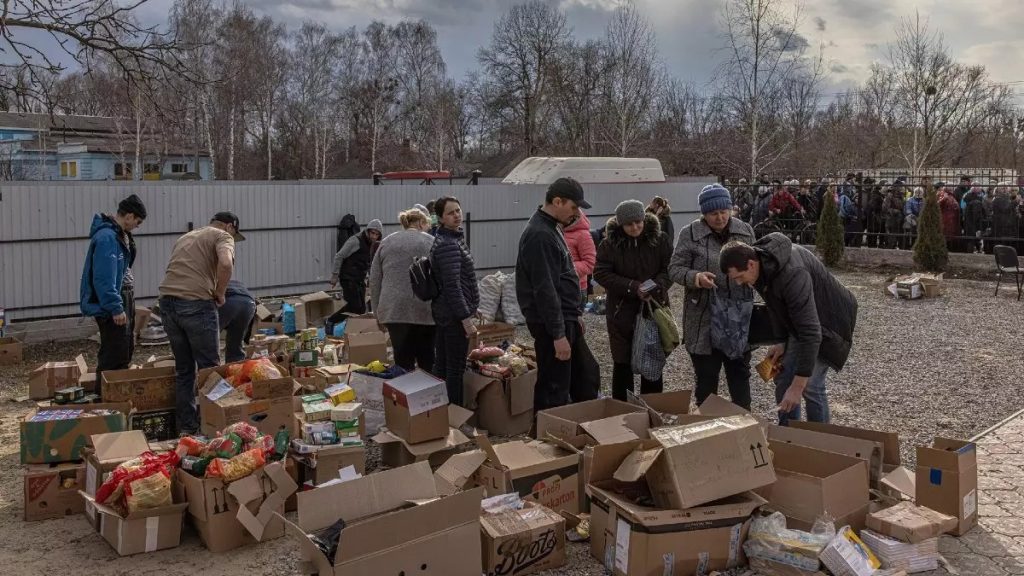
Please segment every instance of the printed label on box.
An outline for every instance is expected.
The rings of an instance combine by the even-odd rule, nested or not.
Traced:
[[[215,402],[234,390],[234,388],[226,381],[222,377],[216,385],[207,395],[208,400]]]
[[[618,519],[617,523],[615,549],[614,556],[614,563],[615,569],[624,573],[628,573],[630,534],[630,527],[628,523],[622,519]]]
[[[970,518],[977,511],[977,495],[976,490],[971,490],[963,499],[964,519]]]

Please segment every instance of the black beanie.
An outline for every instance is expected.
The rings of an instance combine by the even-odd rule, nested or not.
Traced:
[[[144,220],[147,216],[145,207],[137,195],[133,194],[119,202],[118,211],[125,214],[132,214]]]

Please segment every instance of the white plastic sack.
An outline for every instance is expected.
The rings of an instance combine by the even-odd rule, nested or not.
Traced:
[[[518,304],[514,274],[505,275],[502,288],[501,307],[505,322],[514,325],[522,325],[527,322]]]
[[[501,299],[502,291],[503,274],[500,271],[493,274],[486,276],[480,280],[478,288],[480,299],[480,304],[478,310],[481,314],[485,322],[493,322],[498,311]]]

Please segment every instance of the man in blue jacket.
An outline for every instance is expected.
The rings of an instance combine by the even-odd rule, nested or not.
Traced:
[[[146,210],[140,199],[134,194],[120,201],[116,215],[95,214],[90,233],[90,242],[84,265],[80,289],[80,307],[83,314],[95,318],[99,328],[100,340],[96,372],[96,380],[99,389],[103,371],[125,369],[129,367],[134,351],[135,308],[134,303],[134,279],[131,269],[136,257],[136,248],[132,233],[146,219]]]

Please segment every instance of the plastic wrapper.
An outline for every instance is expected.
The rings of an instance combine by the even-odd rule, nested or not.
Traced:
[[[199,456],[206,449],[207,443],[200,439],[192,436],[185,436],[178,440],[178,447],[183,449],[184,455],[193,456]]]
[[[486,513],[493,514],[522,509],[524,505],[522,498],[516,493],[507,493],[484,499],[481,503],[481,510]]]
[[[124,513],[168,504],[170,497],[170,476],[181,460],[177,452],[167,452],[158,455],[148,452],[141,456],[124,463],[115,468],[108,479],[96,490],[96,501],[112,507],[119,512]],[[150,478],[155,475],[164,477],[166,481],[166,491],[162,488],[163,480]]]
[[[502,348],[494,346],[489,346],[475,349],[470,352],[469,359],[474,360],[487,360],[499,358],[505,355],[505,351]]]
[[[169,473],[164,468],[159,468],[147,475],[127,483],[125,494],[127,508],[130,513],[145,509],[149,509],[172,505],[171,482]]]
[[[237,422],[226,427],[222,432],[223,435],[228,436],[231,434],[235,434],[245,443],[253,442],[259,437],[260,433],[254,426],[246,422]]]
[[[526,319],[522,312],[518,302],[515,283],[515,274],[510,274],[505,276],[501,289],[502,292],[500,305],[505,322],[514,325],[522,325],[526,323]]]
[[[529,371],[529,366],[526,360],[519,356],[514,356],[508,355],[512,357],[509,361],[508,367],[512,370],[514,376],[519,376]]]
[[[340,535],[346,526],[344,519],[340,519],[333,524],[318,531],[307,534],[310,539],[325,556],[332,565],[334,565]]]
[[[256,449],[262,450],[266,457],[275,453],[275,444],[274,437],[269,435],[261,435],[252,441],[245,444],[245,451]]]
[[[479,303],[478,310],[485,322],[493,322],[499,309],[502,293],[502,284],[504,280],[504,276],[500,271],[496,273],[486,276],[479,281],[478,294],[479,292]]]
[[[230,458],[238,454],[241,450],[243,442],[237,434],[231,433],[211,439],[206,449],[203,454],[220,458]]]
[[[227,483],[243,478],[263,467],[267,463],[262,449],[252,449],[229,459],[217,458],[210,462],[206,470],[206,478],[219,478]]]
[[[811,532],[787,529],[785,516],[777,511],[766,517],[757,517],[753,519],[744,547],[744,551],[748,557],[768,559],[809,571],[818,570],[820,565],[818,557],[835,535],[834,525],[829,520],[821,519],[816,521]]]
[[[290,440],[290,435],[287,429],[280,429],[274,436],[274,442],[275,446],[274,455],[274,459],[282,459],[288,452]]]

